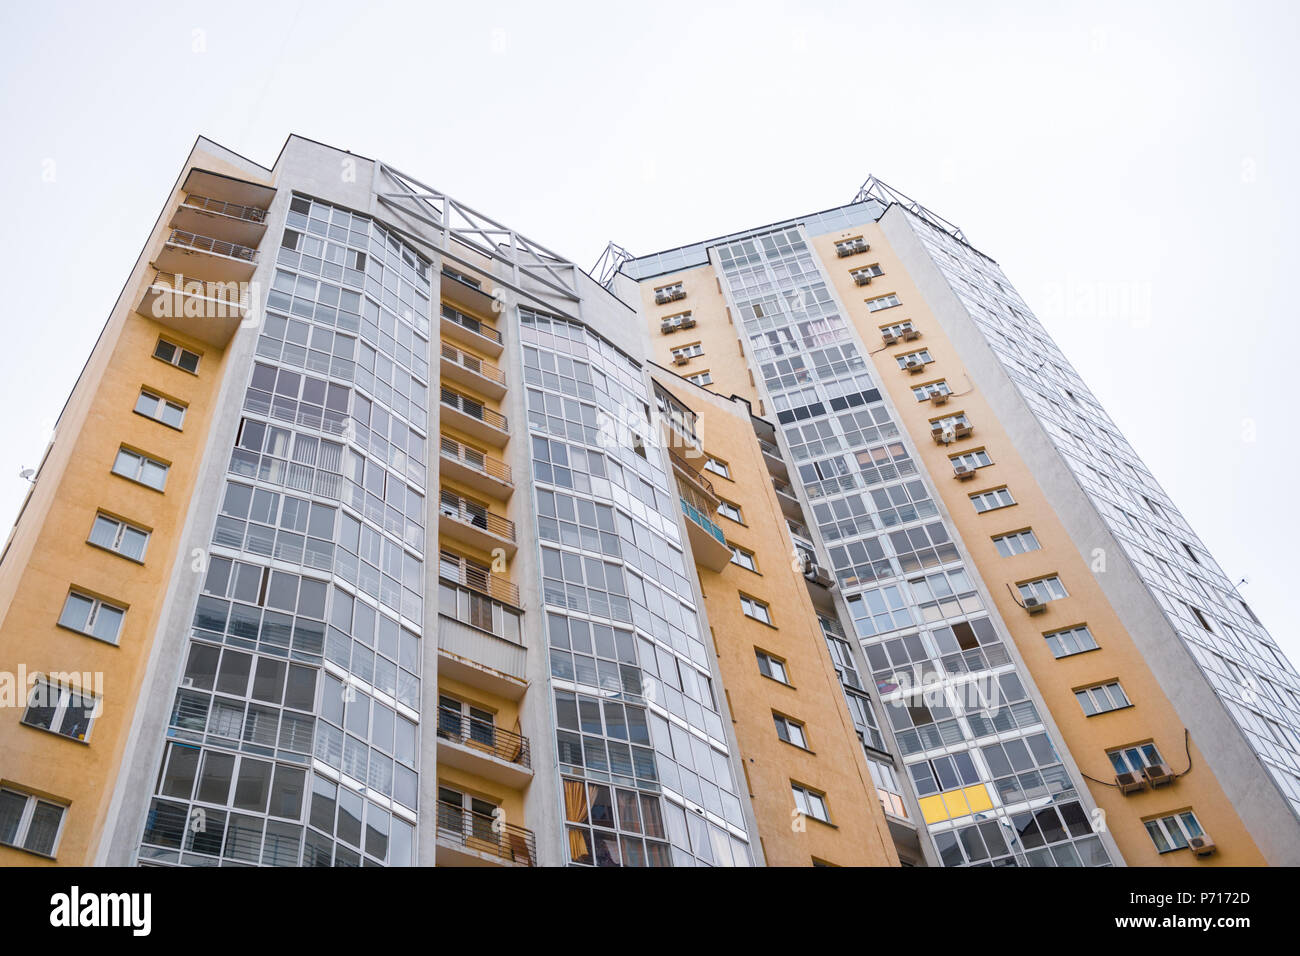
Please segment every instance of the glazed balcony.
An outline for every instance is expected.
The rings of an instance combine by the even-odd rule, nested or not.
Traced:
[[[436,865],[473,866],[495,865],[536,867],[536,844],[533,832],[525,828],[499,822],[493,817],[440,801],[438,805],[436,843]]]
[[[483,552],[492,552],[499,548],[504,549],[508,555],[513,555],[517,548],[514,522],[490,510],[481,504],[462,497],[453,492],[443,490],[440,495],[439,510],[439,533],[441,537],[455,540]]]
[[[444,341],[441,345],[441,373],[443,379],[459,383],[491,398],[500,400],[507,392],[506,377],[503,371],[495,365],[470,354]]]
[[[155,267],[162,272],[184,275],[208,282],[248,282],[258,266],[256,249],[245,245],[173,228],[154,262]]]
[[[438,764],[457,768],[515,789],[523,789],[531,780],[533,775],[529,742],[527,737],[505,730],[485,721],[475,720],[459,712],[440,707],[437,728]]]
[[[499,356],[504,348],[501,333],[484,321],[443,303],[440,310],[441,322],[441,337],[446,340],[451,340],[483,352],[494,357]]]
[[[731,561],[733,555],[722,530],[710,517],[716,513],[717,498],[702,495],[678,474],[677,480],[680,502],[686,518],[687,530],[695,563],[717,573],[724,570]]]
[[[482,402],[443,386],[441,390],[441,417],[444,424],[498,448],[504,447],[509,440],[509,424],[505,416],[484,406]]]
[[[506,501],[513,493],[514,485],[510,466],[478,449],[444,435],[440,437],[440,470],[443,475],[485,494]]]

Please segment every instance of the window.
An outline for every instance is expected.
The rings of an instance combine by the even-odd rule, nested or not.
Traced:
[[[732,556],[731,563],[738,565],[749,570],[757,573],[756,561],[754,553],[744,548],[733,544],[729,544],[732,551]]]
[[[88,541],[92,544],[141,563],[150,536],[148,532],[106,515],[100,513],[96,516]]]
[[[136,413],[141,414],[180,431],[187,407],[163,398],[147,389],[142,389],[134,409]]]
[[[683,283],[679,281],[670,285],[659,287],[654,290],[656,299],[661,304],[667,301],[671,301],[684,298],[686,294],[683,287]]]
[[[112,471],[120,476],[145,485],[159,491],[164,489],[169,467],[170,466],[123,447],[119,451],[113,466]]]
[[[60,833],[66,807],[11,788],[0,788],[0,843],[44,856],[53,857]]]
[[[58,623],[64,627],[95,638],[114,644],[118,643],[122,621],[126,611],[76,591],[70,591]]]
[[[1009,557],[1040,549],[1041,545],[1031,529],[1025,529],[1020,531],[1011,532],[996,536],[992,539],[1000,556]]]
[[[92,724],[99,711],[99,702],[93,697],[70,687],[60,685],[43,678],[38,678],[30,693],[22,721],[26,725],[61,735],[79,741],[88,741]]]
[[[1117,773],[1129,773],[1140,774],[1145,767],[1152,767],[1165,762],[1153,742],[1147,742],[1140,744],[1119,748],[1107,751],[1107,755]]]
[[[784,660],[773,656],[761,650],[755,649],[758,668],[763,675],[784,684],[790,684],[786,667]]]
[[[1204,831],[1191,810],[1143,822],[1159,854],[1187,848],[1191,838],[1204,836]]]
[[[1084,712],[1089,717],[1099,714],[1128,707],[1132,705],[1117,681],[1088,687],[1074,692]]]
[[[870,247],[863,237],[860,236],[844,240],[838,241],[835,244],[838,257],[846,257],[854,254],[868,252]]]
[[[743,523],[743,520],[741,508],[733,503],[724,499],[719,499],[718,513],[737,523]]]
[[[192,373],[197,373],[200,355],[160,338],[153,353],[154,357]]]
[[[907,811],[901,795],[902,789],[893,766],[868,757],[867,762],[876,791],[887,814],[903,819],[907,819]]]
[[[991,458],[984,449],[977,450],[948,458],[956,471],[958,465],[963,465],[972,470],[992,465]]]
[[[1074,627],[1055,631],[1044,634],[1047,644],[1054,655],[1057,659],[1100,648],[1087,627],[1083,625]]]
[[[879,330],[884,338],[888,339],[891,335],[893,339],[904,338],[908,338],[910,333],[916,333],[910,335],[910,339],[914,339],[920,334],[915,332],[914,326],[911,320],[906,320],[889,326],[882,326]]]
[[[703,351],[702,344],[698,342],[692,344],[672,349],[672,354],[675,360],[689,359],[694,357],[703,356]]]
[[[812,817],[823,822],[830,823],[830,818],[824,795],[819,792],[792,782],[792,791],[797,809],[803,815]]]
[[[934,395],[952,395],[951,389],[945,379],[940,381],[913,387],[912,391],[915,397],[918,402],[930,400]]]
[[[770,625],[772,623],[768,605],[756,599],[748,597],[742,594],[740,600],[743,612],[746,616]]]
[[[776,732],[779,738],[784,741],[804,749],[808,749],[803,725],[799,722],[773,711],[773,716]]]
[[[707,370],[687,377],[687,380],[694,384],[702,387],[712,384],[711,372]]]
[[[1016,585],[1022,600],[1026,600],[1031,597],[1037,598],[1039,602],[1044,604],[1050,601],[1068,597],[1068,593],[1057,576],[1049,576]]]
[[[892,293],[887,295],[867,300],[866,303],[869,311],[874,312],[893,307],[899,306],[901,303],[897,295]]]
[[[934,361],[928,349],[896,356],[896,360],[901,369],[927,364]]]
[[[727,463],[711,456],[706,459],[704,467],[707,470],[727,479],[731,478],[729,467]]]
[[[1010,506],[1016,503],[1008,489],[1004,487],[973,495],[969,498],[978,514]]]
[[[851,270],[851,274],[857,284],[867,284],[870,280],[883,274],[883,270],[877,262],[863,267]]]
[[[979,773],[969,752],[964,751],[909,765],[908,770],[919,797],[945,792],[980,783]]]

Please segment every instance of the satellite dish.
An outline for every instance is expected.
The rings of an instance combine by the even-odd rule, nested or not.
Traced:
[[[32,481],[36,472],[35,469],[29,468],[22,468],[19,473],[19,477],[28,481]]]

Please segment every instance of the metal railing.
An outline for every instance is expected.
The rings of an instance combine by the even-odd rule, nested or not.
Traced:
[[[440,555],[439,573],[441,577],[462,585],[470,589],[519,607],[519,594],[518,587],[500,575],[493,573],[490,569],[468,561],[462,557],[443,550]]]
[[[447,343],[442,343],[441,348],[441,357],[470,371],[503,385],[506,385],[506,378],[501,368],[467,353]]]
[[[668,448],[671,461],[680,475],[690,483],[695,485],[709,497],[714,499],[714,508],[716,511],[716,501],[718,497],[711,481],[693,466],[689,462],[675,446],[670,444]]]
[[[223,201],[211,199],[196,195],[189,195],[182,201],[184,205],[240,219],[248,222],[261,224],[265,222],[266,211],[259,208]]]
[[[494,341],[502,344],[502,336],[497,330],[480,321],[444,304],[441,308],[441,316],[451,322]]]
[[[512,471],[508,464],[474,448],[446,436],[441,436],[441,456],[460,462],[487,476],[513,486]]]
[[[482,403],[456,392],[443,388],[441,392],[441,403],[446,405],[499,430],[505,432],[509,432],[508,419],[503,415],[485,407]]]
[[[168,239],[168,244],[210,253],[249,262],[256,262],[257,253],[255,249],[227,241],[217,240],[180,230],[173,230]]]
[[[193,295],[221,303],[231,309],[241,309],[245,303],[244,293],[239,282],[206,281],[194,278],[178,277],[174,274],[158,270],[150,287],[179,293],[183,295]]]
[[[778,446],[771,442],[759,437],[758,442],[764,453],[777,459],[783,459]]]
[[[481,749],[508,763],[531,769],[531,757],[528,739],[522,735],[502,729],[489,722],[474,719],[457,710],[440,706],[438,718],[437,732],[439,737],[476,749]]]
[[[438,805],[437,831],[440,838],[445,838],[467,848],[496,856],[503,860],[525,866],[536,866],[536,847],[534,834],[528,829],[501,822],[492,816],[467,810],[462,807],[440,801]]]
[[[705,530],[721,544],[726,545],[725,532],[698,508],[689,502],[686,497],[681,497],[680,500],[683,511],[689,518]]]
[[[514,522],[452,492],[442,490],[440,497],[440,513],[480,529],[511,542],[515,542],[515,527]]]

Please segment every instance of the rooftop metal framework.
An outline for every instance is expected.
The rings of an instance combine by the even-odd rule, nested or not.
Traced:
[[[863,202],[874,199],[887,205],[897,203],[907,209],[919,218],[940,229],[966,245],[971,245],[960,228],[899,191],[869,174],[854,198],[853,202]]]
[[[604,288],[612,292],[613,280],[625,262],[635,258],[632,253],[610,240],[606,248],[588,273],[594,279]]]

